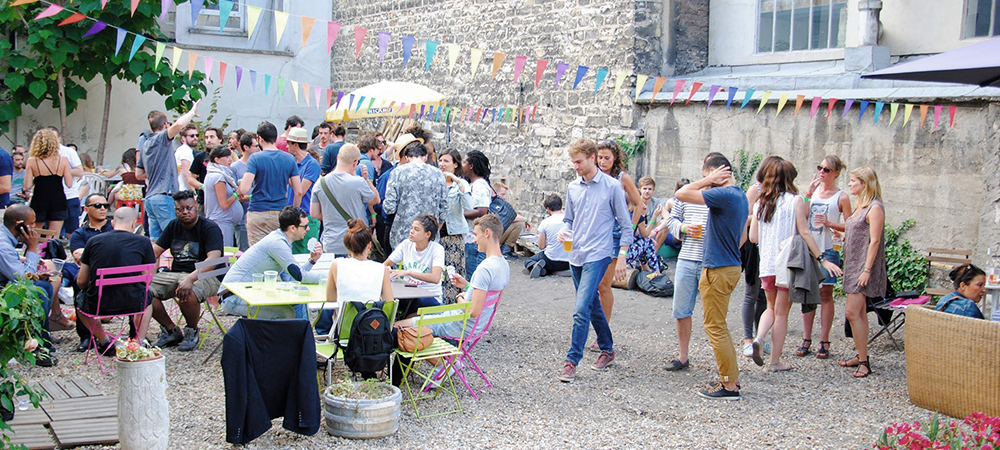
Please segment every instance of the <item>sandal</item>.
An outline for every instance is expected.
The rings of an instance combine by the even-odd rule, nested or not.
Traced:
[[[860,361],[853,374],[853,377],[858,378],[862,378],[866,377],[872,373],[870,365],[869,360],[863,360],[865,361]],[[861,369],[863,367],[867,370],[863,373],[861,373]]]
[[[817,351],[816,356],[817,359],[827,359],[829,356],[829,347],[831,343],[830,341],[820,341],[820,349]]]
[[[795,351],[795,355],[799,357],[803,357],[811,353],[809,349],[812,341],[809,339],[803,339],[802,345]]]
[[[844,361],[838,361],[838,364],[842,367],[856,367],[860,365],[859,355],[856,355],[854,356],[848,360]]]

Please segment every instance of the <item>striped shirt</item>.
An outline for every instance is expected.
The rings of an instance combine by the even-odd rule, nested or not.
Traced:
[[[690,261],[700,262],[703,260],[704,246],[704,231],[697,239],[686,233],[682,235],[681,230],[682,223],[695,224],[707,224],[709,213],[709,208],[702,204],[688,203],[676,200],[667,220],[667,225],[670,232],[674,237],[683,236],[682,246],[678,256],[678,258]]]

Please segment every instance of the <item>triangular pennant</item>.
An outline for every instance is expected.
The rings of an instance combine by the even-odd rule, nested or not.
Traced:
[[[367,108],[366,109],[366,110],[370,110],[374,104],[375,98],[370,98],[370,100]]]
[[[438,107],[437,110],[434,121],[439,122],[440,120],[441,110],[443,109],[442,107]]]
[[[942,113],[943,107],[942,105],[935,105],[934,108],[934,128],[935,130],[938,126],[941,113]]]
[[[240,66],[235,66],[236,80],[236,88],[238,91],[242,80],[243,70],[244,69]]]
[[[355,94],[350,93],[349,92],[348,97],[349,102],[347,108],[348,110],[352,108],[354,104],[354,102]]]
[[[181,55],[183,51],[180,47],[172,47],[172,52],[171,67],[173,71],[176,71],[178,66]]]
[[[796,104],[793,116],[797,117],[797,115],[802,106],[803,106],[805,98],[805,95],[799,93],[796,97]]]
[[[101,21],[97,21],[81,38],[86,38],[95,35],[106,28],[107,24]]]
[[[173,0],[161,0],[161,10],[159,18],[161,22],[166,20],[170,5],[173,4]]]
[[[728,88],[728,93],[726,107],[727,112],[730,108],[735,98],[736,92],[737,94],[738,88],[736,87],[732,87],[732,86]]]
[[[573,89],[576,89],[579,84],[586,74],[590,67],[580,65],[577,70],[572,90]]]
[[[562,62],[557,62],[557,68],[554,89],[558,89],[558,86],[565,73],[569,66],[569,64]]]
[[[289,80],[289,84],[291,85],[295,101],[296,101],[297,104],[299,100],[299,83],[293,80]],[[279,79],[279,83],[283,80]]]
[[[114,55],[117,56],[124,41],[124,40],[128,33],[127,31],[121,28],[116,28],[116,34],[117,32],[116,38],[115,51]]]
[[[655,100],[662,88],[665,84],[668,78],[664,77],[656,77],[654,83],[653,91],[650,100],[650,102],[656,101]]]
[[[497,73],[505,59],[507,53],[494,52],[493,62],[491,74],[491,81],[495,81],[495,78]]]
[[[314,103],[317,109],[321,108],[320,107],[320,103],[322,90],[320,86],[315,86],[313,87],[314,93]]]
[[[302,37],[302,47],[305,48],[307,44],[309,38],[314,27],[316,19],[311,17],[303,16],[301,17]]]
[[[471,76],[470,80],[474,80],[479,65],[480,65],[483,54],[483,50],[476,48],[471,48],[470,53]]]
[[[196,52],[192,51],[188,53],[188,78],[192,78],[198,55]]]
[[[355,59],[356,61],[359,57],[368,29],[363,27],[358,26],[354,26],[355,48]]]
[[[842,118],[846,118],[847,115],[850,110],[852,105],[853,105],[854,101],[853,99],[847,99],[848,100],[845,100],[844,110],[843,108]]]
[[[717,85],[711,85],[710,88],[709,95],[706,108],[710,107],[714,99],[718,92],[721,88],[721,86]]]
[[[277,80],[278,97],[279,101],[283,96],[284,88],[285,88],[286,80],[279,76]]]
[[[333,90],[328,88],[326,90],[326,108],[329,109],[332,103],[332,98]]]
[[[832,98],[828,100],[828,104],[827,121],[831,117],[833,109],[838,101],[838,99],[834,98]]]
[[[920,120],[919,124],[921,128],[924,126],[924,123],[927,116],[929,105],[923,104],[919,106],[920,114]]]
[[[904,107],[904,116],[903,127],[906,127],[911,116],[914,104],[905,104]]]
[[[782,93],[779,95],[779,99],[777,104],[776,117],[781,112],[783,108],[786,104],[789,97],[789,93]]]
[[[617,97],[628,75],[628,72],[622,71],[616,72],[616,78],[613,96]]]
[[[515,66],[514,70],[513,83],[515,84],[517,83],[525,65],[527,60],[527,56],[515,56]]]
[[[410,58],[412,54],[412,49],[416,39],[412,36],[403,36],[402,39],[403,64],[404,70],[407,66]]]
[[[306,83],[302,83],[302,85],[303,97],[306,104],[306,106],[311,106],[310,95],[310,85]]]
[[[698,91],[703,84],[704,83],[698,82],[693,82],[692,85],[692,89],[685,103],[685,105],[689,104],[693,97]]]
[[[62,21],[57,26],[63,26],[71,24],[78,23],[88,17],[81,13],[74,13]]]
[[[413,119],[413,117],[415,113],[415,105],[411,104],[410,107],[408,117],[409,119]]]
[[[449,44],[449,75],[452,74],[456,64],[459,57],[460,46],[457,44]]]
[[[880,101],[876,101],[875,112],[873,120],[873,124],[877,123],[879,119],[883,109],[885,102]]]
[[[739,109],[742,110],[748,103],[752,98],[755,92],[756,92],[755,89],[748,89],[744,91],[744,96]]]
[[[535,88],[537,89],[548,63],[548,60],[538,59],[536,65]]]
[[[420,105],[420,110],[419,114],[418,119],[422,119],[425,113],[426,105]]]
[[[280,42],[287,25],[287,23],[289,16],[289,12],[278,11],[274,11],[274,16],[276,36],[275,45],[277,46]]]
[[[139,0],[131,0],[130,5],[130,17],[134,17],[134,15],[139,3]]]
[[[379,64],[382,65],[387,48],[391,33],[387,32],[378,32],[377,36],[378,46],[378,50]]]
[[[760,100],[757,112],[758,115],[762,110],[773,93],[769,91],[764,91],[766,92],[763,92]]]
[[[437,41],[425,40],[425,72],[430,70],[429,69],[439,44]]]
[[[897,113],[897,112],[899,105],[898,103],[890,103],[890,114],[889,125],[892,125],[893,122]]]
[[[249,74],[251,83],[252,92],[255,92],[256,86],[257,76],[257,72],[253,69],[249,70]]]
[[[862,119],[863,115],[867,109],[870,103],[870,102],[866,100],[862,100],[860,103],[860,111],[858,121],[858,123],[860,123]]]
[[[129,61],[131,61],[135,55],[142,46],[146,40],[146,37],[141,35],[136,35],[131,48],[129,55]]]
[[[101,0],[101,10],[105,10],[104,9],[109,0]]]
[[[191,26],[193,27],[197,22],[198,17],[200,14],[200,12],[203,8],[205,0],[190,0],[191,8]]]
[[[818,109],[822,102],[822,97],[818,96],[814,96],[812,99],[810,109],[810,120],[813,119]]]
[[[220,87],[225,85],[223,84],[225,79],[228,66],[228,63],[221,61],[219,63],[219,75]]]
[[[536,105],[532,107],[531,122],[534,122],[536,111],[537,113],[537,105]]]
[[[22,5],[34,3],[38,1],[39,0],[16,0],[9,5],[9,6],[13,7],[14,6],[20,6]]]
[[[247,35],[249,41],[251,39],[256,29],[263,8],[247,4],[246,7],[248,24],[248,28]]]
[[[204,62],[204,71],[207,81],[210,81],[212,72],[212,69],[214,65],[214,59],[207,56],[203,58]]]
[[[270,74],[265,74],[264,77],[264,94],[266,98],[269,94],[269,90],[271,78],[272,78]]]
[[[596,80],[594,92],[596,94],[604,82],[606,78],[609,73],[609,69],[603,68],[598,69],[596,76]]]
[[[675,85],[673,91],[672,97],[669,105],[673,105],[678,95],[681,91],[686,82],[687,81],[679,79],[675,81]]]
[[[329,54],[336,39],[342,26],[342,24],[338,22],[328,22],[327,31],[327,51]]]
[[[51,17],[60,12],[64,9],[63,7],[55,4],[48,4],[50,5],[33,19],[36,21],[45,18]]]
[[[957,106],[953,105],[952,105],[948,107],[949,121],[949,128],[954,127],[954,121],[957,110]]]
[[[165,43],[160,42],[156,42],[155,54],[154,58],[154,70],[157,70],[162,57],[166,47]]]
[[[336,104],[339,109],[339,105],[342,100],[344,96],[344,94],[342,91],[338,91],[336,100]]]
[[[235,5],[235,2],[231,0],[220,0],[218,5],[220,18],[219,21],[219,31],[221,35],[229,19],[233,9]]]

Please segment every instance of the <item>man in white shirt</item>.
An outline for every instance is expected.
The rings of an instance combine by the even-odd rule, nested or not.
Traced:
[[[182,131],[180,135],[180,139],[181,145],[175,151],[175,159],[178,169],[178,182],[179,190],[196,190],[198,185],[196,178],[191,172],[192,163],[194,159],[193,149],[198,146],[199,136],[198,126],[189,123]]]
[[[73,187],[68,187],[64,185],[64,193],[66,197],[68,206],[68,215],[66,220],[63,225],[62,234],[68,239],[71,234],[79,227],[80,216],[79,181],[83,174],[83,169],[81,161],[77,151],[70,147],[63,146],[59,129],[53,126],[45,127],[56,133],[59,140],[59,152],[60,156],[66,157],[69,162],[70,167],[70,171],[74,179]]]
[[[569,270],[569,254],[565,251],[562,243],[558,240],[557,235],[563,227],[563,220],[564,216],[562,200],[558,195],[552,194],[542,202],[549,216],[538,225],[538,239],[537,244],[538,248],[544,250],[525,260],[525,269],[530,271],[531,278],[538,278],[554,272]]]

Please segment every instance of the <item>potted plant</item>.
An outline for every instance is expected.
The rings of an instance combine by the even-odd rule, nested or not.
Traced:
[[[164,358],[158,347],[146,347],[134,339],[130,339],[124,343],[120,342],[116,347],[118,396],[118,424],[121,449],[167,449],[169,434],[169,406],[166,396],[166,383]]]
[[[0,422],[0,430],[10,430],[7,421],[12,419],[16,410],[16,397],[27,395],[32,405],[37,406],[41,399],[41,392],[30,388],[26,379],[10,370],[9,365],[12,360],[22,365],[35,365],[36,353],[43,329],[41,321],[48,316],[39,300],[45,293],[28,279],[20,278],[15,281],[9,282],[0,291],[0,407],[2,418]],[[0,439],[0,447],[10,446],[8,436],[4,435]]]
[[[393,434],[398,430],[400,413],[401,393],[395,386],[373,379],[362,381],[353,381],[346,372],[344,378],[324,390],[324,415],[328,433],[335,436],[356,439],[369,439],[385,437]]]

